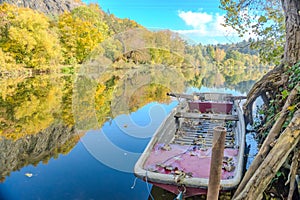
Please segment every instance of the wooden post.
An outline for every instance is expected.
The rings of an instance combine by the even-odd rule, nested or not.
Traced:
[[[213,137],[213,141],[212,152],[210,168],[209,182],[208,187],[207,200],[218,200],[220,185],[221,176],[224,152],[225,145],[226,129],[225,127],[216,127],[214,128]]]

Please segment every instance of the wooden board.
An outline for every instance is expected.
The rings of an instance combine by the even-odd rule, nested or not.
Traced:
[[[210,114],[192,113],[183,112],[179,112],[175,114],[175,117],[180,118],[200,119],[218,120],[233,121],[237,121],[239,120],[237,115],[233,115],[219,114]]]

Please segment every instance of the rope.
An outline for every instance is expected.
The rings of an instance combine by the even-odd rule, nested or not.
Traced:
[[[154,198],[151,193],[148,181],[147,176],[147,172],[148,172],[146,169],[146,174],[145,181],[147,186],[147,190],[149,195],[152,200],[154,200]]]
[[[152,200],[154,200],[154,198],[151,193],[148,181],[147,176],[147,172],[146,170],[146,174],[145,181],[147,186],[147,190],[149,195]],[[136,176],[133,183],[133,186],[132,184],[131,189],[134,189],[136,184],[137,178]]]
[[[134,189],[136,184],[137,178],[138,177],[135,177],[133,185],[132,184],[131,189]]]

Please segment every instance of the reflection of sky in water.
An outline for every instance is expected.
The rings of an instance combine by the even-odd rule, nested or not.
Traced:
[[[135,178],[133,174],[120,171],[132,171],[135,163],[137,159],[148,143],[154,131],[161,123],[161,122],[177,103],[173,102],[168,105],[164,105],[156,103],[151,103],[128,115],[119,116],[109,122],[106,122],[100,130],[89,131],[73,149],[68,155],[61,155],[56,159],[51,158],[47,164],[39,163],[36,167],[32,166],[28,166],[23,168],[19,171],[11,173],[4,183],[0,184],[0,199],[6,200],[55,199],[104,199],[108,200],[112,199],[148,199],[148,192],[146,183],[138,179],[135,188],[131,189]],[[249,153],[250,157],[246,163],[248,168],[257,150],[257,146],[253,134],[249,133],[247,136],[247,145],[251,144]],[[218,89],[213,89],[202,87],[201,90],[194,88],[188,88],[186,93],[199,92],[228,92],[237,95],[242,95],[238,92],[224,88]],[[30,178],[25,176],[26,172],[34,175]],[[108,149],[115,146],[117,149]],[[100,142],[96,140],[100,138]],[[105,148],[107,144],[109,148]],[[103,143],[105,138],[106,143]]]
[[[98,160],[92,155],[84,142],[89,139],[95,139],[91,135],[95,134],[99,135],[101,130],[89,131],[73,149],[68,155],[61,155],[56,159],[50,159],[47,165],[41,162],[35,167],[31,165],[23,168],[19,171],[13,172],[11,174],[4,183],[0,184],[0,199],[7,200],[59,199],[103,199],[107,200],[124,199],[147,199],[149,194],[146,183],[138,179],[134,189],[131,189],[135,178],[132,173],[125,173],[107,166],[106,164]],[[141,138],[131,136],[129,126],[129,132],[125,133],[118,126],[118,124],[113,120],[104,124],[102,130],[103,135],[107,137],[109,142],[122,150],[121,154],[125,159],[126,163],[132,172],[136,160],[149,141],[151,137]],[[130,115],[133,122],[137,125],[143,127],[149,125],[151,122],[149,111],[158,103],[150,103]],[[101,154],[108,156],[113,164],[120,167],[124,164],[107,149],[99,149],[103,150]],[[159,104],[166,114],[177,104],[175,101],[168,105],[163,105]],[[123,152],[136,152],[138,156],[136,159],[128,159],[129,154]],[[161,121],[156,120],[151,128],[156,128],[160,125]],[[34,175],[30,178],[24,175],[31,172]],[[93,144],[100,145],[95,140]],[[163,115],[160,120],[164,119]]]
[[[178,104],[175,101],[170,104],[166,105],[155,103],[151,103],[134,112],[129,115],[124,115],[116,117],[111,123],[105,123],[102,129],[103,133],[108,137],[110,141],[122,149],[130,151],[139,153],[143,151],[149,140],[152,136],[163,120],[167,117],[167,114]],[[134,143],[136,145],[130,145]],[[135,143],[134,141],[139,141]]]
[[[253,161],[255,156],[258,152],[258,145],[256,140],[255,139],[255,132],[251,132],[246,134],[246,138],[247,148],[249,148],[248,152],[247,153],[248,155],[246,165],[246,169],[248,169]]]
[[[92,156],[104,164],[115,170],[132,173],[135,164],[157,128],[166,117],[172,108],[176,106],[176,101],[168,105],[153,103],[143,107],[132,115],[128,115],[124,118],[125,115],[117,117],[111,122],[104,125],[102,129],[88,132],[85,137],[81,139],[86,148]],[[144,118],[147,123],[143,122],[141,126],[134,122],[138,119]],[[147,117],[148,114],[151,117]],[[162,115],[159,118],[158,115]],[[147,131],[149,133],[143,133]],[[156,118],[152,120],[151,118]]]
[[[120,172],[112,169],[104,165],[92,157],[86,150],[82,143],[78,143],[76,147],[67,156],[61,155],[57,160],[51,159],[47,165],[41,164],[41,163],[36,167],[31,166],[25,167],[19,171],[11,173],[11,176],[7,178],[6,182],[0,185],[0,190],[2,194],[0,199],[9,200],[53,199],[57,200],[68,199],[135,199],[145,199],[148,195],[147,189],[145,185],[142,181],[138,180],[135,189],[131,189],[134,178],[133,174]],[[34,175],[30,178],[26,177],[24,173],[31,173]]]

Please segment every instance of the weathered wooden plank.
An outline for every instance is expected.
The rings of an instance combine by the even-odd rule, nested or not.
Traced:
[[[192,95],[187,94],[175,93],[167,93],[168,96],[179,98],[183,98],[191,100],[195,99],[194,98],[194,96]]]
[[[233,115],[219,114],[209,114],[191,113],[183,112],[179,112],[175,114],[175,117],[181,118],[198,119],[218,120],[231,121],[237,121],[239,120],[237,115]]]

